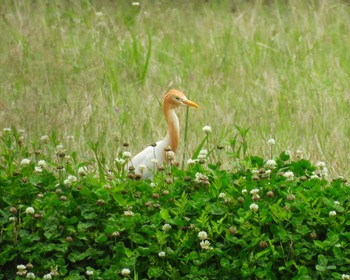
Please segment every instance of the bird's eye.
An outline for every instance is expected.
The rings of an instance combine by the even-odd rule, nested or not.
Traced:
[[[181,100],[181,98],[177,96],[175,96],[175,99],[179,101]]]

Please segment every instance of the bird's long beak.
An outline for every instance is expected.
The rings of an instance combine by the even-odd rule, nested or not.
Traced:
[[[195,103],[187,99],[182,101],[184,102],[183,103],[191,107],[200,108],[198,107],[200,106]]]

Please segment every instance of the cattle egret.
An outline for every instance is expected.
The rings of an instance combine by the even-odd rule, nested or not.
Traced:
[[[135,173],[141,176],[142,179],[146,179],[152,177],[157,166],[168,162],[172,160],[175,152],[176,152],[178,147],[180,134],[179,129],[179,121],[175,111],[176,108],[182,106],[188,106],[198,108],[199,106],[195,103],[189,100],[180,90],[172,89],[163,97],[163,112],[167,123],[168,129],[167,135],[163,140],[159,141],[154,145],[148,147],[139,153],[128,162],[127,169],[132,165],[135,169]],[[169,149],[168,152],[165,150]]]

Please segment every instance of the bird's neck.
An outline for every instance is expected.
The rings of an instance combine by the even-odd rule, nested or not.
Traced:
[[[178,146],[179,140],[179,121],[174,108],[167,106],[164,104],[163,110],[168,127],[168,131],[167,136],[166,136],[169,142],[169,146],[170,146],[173,152],[176,152]]]

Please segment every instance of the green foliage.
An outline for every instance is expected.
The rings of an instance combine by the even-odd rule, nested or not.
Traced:
[[[59,141],[54,136],[41,143],[31,143],[22,131],[4,131],[1,138],[0,185],[0,279],[23,279],[31,271],[38,279],[51,272],[52,279],[123,279],[122,271],[131,274],[126,276],[131,279],[339,279],[349,271],[349,225],[350,189],[344,179],[326,180],[325,168],[322,163],[314,166],[308,160],[291,157],[288,152],[283,152],[271,162],[256,156],[247,155],[246,141],[241,142],[242,150],[231,157],[233,169],[226,170],[203,159],[201,163],[193,162],[182,170],[170,165],[165,170],[156,172],[153,182],[134,180],[132,174],[125,175],[121,168],[108,168],[96,144],[90,146],[95,157],[91,162],[79,163],[76,153],[58,145]],[[246,136],[246,131],[239,129],[240,136]],[[19,265],[26,265],[25,273],[20,269]]]

